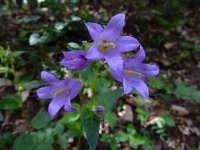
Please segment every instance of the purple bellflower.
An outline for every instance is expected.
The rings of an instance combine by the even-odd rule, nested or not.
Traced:
[[[121,53],[136,49],[139,45],[139,42],[134,38],[130,36],[121,36],[121,32],[125,24],[125,14],[121,13],[112,17],[105,28],[104,28],[100,25],[96,23],[89,23],[91,22],[85,23],[85,24],[89,32],[92,39],[93,39],[94,43],[90,48],[86,57],[87,58],[91,60],[98,60],[104,58],[109,65],[111,69],[117,72],[121,72],[123,68],[123,60],[121,56]]]
[[[92,60],[89,60],[86,58],[87,52],[82,50],[77,50],[79,51],[74,51],[64,52],[64,58],[65,59],[61,60],[60,64],[70,69],[75,70],[81,70],[87,67],[91,61]]]
[[[71,99],[72,99],[76,96],[77,96],[80,91],[82,87],[82,86],[81,82],[72,78],[69,78],[62,80],[57,79],[55,76],[45,71],[42,71],[41,74],[41,79],[46,82],[51,86],[43,87],[37,90],[37,93],[38,97],[45,99],[52,99],[52,100],[48,108],[48,111],[51,117],[51,119],[53,119],[57,112],[64,106],[64,110],[68,112],[73,112],[77,110],[71,106]]]
[[[115,79],[120,82],[123,82],[124,93],[127,94],[132,93],[130,92],[134,89],[145,98],[149,96],[149,91],[147,86],[143,80],[145,78],[155,76],[159,74],[159,67],[155,65],[145,64],[141,62],[145,59],[145,52],[141,45],[140,47],[140,50],[131,58],[124,58],[124,65],[123,72],[120,74],[111,69],[111,74],[113,77]]]

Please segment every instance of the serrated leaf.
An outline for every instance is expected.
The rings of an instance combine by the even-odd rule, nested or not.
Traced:
[[[0,109],[3,109],[11,111],[17,109],[18,109],[22,107],[22,101],[20,96],[16,94],[17,95],[9,95],[2,98],[0,102]]]
[[[50,117],[48,113],[46,112],[40,112],[32,119],[31,124],[32,127],[38,129],[46,127],[47,125],[50,121]]]
[[[34,143],[30,135],[25,133],[21,133],[19,137],[15,140],[13,147],[13,150],[35,150],[36,146],[36,143]]]
[[[100,118],[88,109],[84,109],[82,113],[81,114],[81,118],[84,129],[86,133],[87,140],[90,148],[90,150],[95,150],[96,147],[98,142],[99,136],[99,132]]]
[[[162,117],[167,125],[173,127],[175,126],[175,122],[171,116],[170,117],[169,113],[165,112],[162,112],[160,116]]]
[[[106,113],[104,119],[105,117],[105,119],[108,123],[111,128],[115,128],[114,127],[116,124],[116,118],[115,114],[111,113]]]
[[[116,136],[116,137],[119,142],[124,142],[128,140],[129,136],[130,135],[121,131],[117,133]]]
[[[199,103],[200,103],[200,96],[197,94],[198,92],[196,88],[192,86],[188,86],[184,84],[179,84],[176,89],[175,91],[177,95],[181,97],[189,100],[193,100]]]
[[[50,143],[42,143],[38,145],[36,149],[37,150],[54,150],[54,149]]]
[[[66,150],[68,143],[68,138],[64,135],[66,134],[62,135],[59,135],[58,138],[58,142],[62,149],[65,150]]]
[[[97,96],[97,102],[102,106],[105,108],[105,113],[111,110],[111,109],[114,104],[120,97],[122,93],[122,90],[117,90],[113,91],[109,91],[106,93],[101,93],[98,95]]]

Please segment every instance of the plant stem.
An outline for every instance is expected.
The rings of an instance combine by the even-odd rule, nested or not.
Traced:
[[[78,138],[78,142],[76,148],[76,150],[80,150],[81,139],[82,135],[83,125],[81,123],[81,129],[79,130],[81,130]]]

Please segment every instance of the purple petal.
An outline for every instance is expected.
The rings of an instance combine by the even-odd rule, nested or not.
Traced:
[[[138,93],[142,95],[142,96],[146,98],[149,97],[149,91],[147,86],[144,81],[140,78],[139,77],[139,81],[138,79],[136,83],[135,81],[134,87],[137,91]]]
[[[71,101],[72,100],[68,99],[64,107],[65,111],[70,112],[75,112],[76,110],[73,106],[72,108]]]
[[[135,69],[138,68],[137,65],[138,64],[144,60],[146,55],[144,50],[140,44],[140,49],[135,55],[134,54],[132,58],[124,58],[125,69],[132,70],[138,71]]]
[[[64,54],[65,58],[60,62],[60,64],[70,69],[80,70],[86,68],[90,62],[90,61],[85,58],[85,57],[87,54],[87,52],[82,50],[77,50],[79,51],[74,51],[64,52]]]
[[[129,51],[134,50],[138,47],[139,47],[139,43],[138,40],[133,37],[129,36],[121,36],[119,39],[118,43],[117,44],[117,49],[121,52],[125,52]]]
[[[140,44],[140,49],[139,50],[133,57],[133,59],[139,62],[141,62],[145,59],[146,55],[144,50],[142,46]]]
[[[130,94],[132,92],[133,88],[133,87],[130,81],[129,81],[125,78],[123,78],[123,85],[124,93],[126,94]]]
[[[138,65],[138,72],[142,73],[144,76],[145,77],[151,77],[155,76],[159,74],[159,67],[155,65],[147,64],[143,64],[141,63],[139,67]]]
[[[119,73],[117,73],[111,69],[110,68],[110,73],[113,78],[119,82],[122,82],[123,78],[123,74]]]
[[[48,99],[52,98],[51,91],[51,87],[41,87],[43,88],[39,88],[36,92],[37,92],[37,95],[39,98]]]
[[[80,92],[82,87],[82,83],[79,81],[72,78],[67,78],[69,79],[65,79],[66,85],[69,90],[70,90],[70,94],[69,95],[70,99],[72,99],[77,96]]]
[[[99,52],[95,44],[91,46],[87,54],[86,58],[90,60],[98,60],[102,58],[102,54],[100,53]]]
[[[52,84],[57,81],[59,81],[55,76],[50,73],[46,71],[42,71],[41,74],[41,76],[42,80],[50,84]]]
[[[105,32],[114,32],[117,36],[120,35],[121,32],[125,24],[125,14],[121,13],[119,14],[118,14],[112,17],[108,23],[105,29]]]
[[[125,95],[126,94],[132,93],[130,92],[134,89],[136,89],[138,93],[142,95],[144,97],[148,97],[149,95],[149,91],[147,86],[141,78],[135,75],[125,75],[124,79],[123,77],[123,83]]]
[[[114,71],[119,74],[122,73],[123,67],[123,60],[120,54],[121,53],[116,53],[118,52],[114,53],[113,55],[104,55],[105,58],[107,63],[109,64],[110,68]]]
[[[95,42],[97,42],[100,38],[100,36],[103,30],[102,26],[98,24],[94,23],[87,22],[89,23],[85,23],[86,26],[90,34],[90,35],[94,41]]]
[[[51,101],[50,105],[49,103],[48,111],[50,115],[51,119],[53,119],[56,114],[66,102],[66,100],[67,96],[66,98],[63,94],[59,94]]]

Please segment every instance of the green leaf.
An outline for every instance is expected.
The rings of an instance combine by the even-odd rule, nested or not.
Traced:
[[[109,125],[111,128],[115,128],[114,127],[116,124],[116,118],[115,114],[111,113],[106,113],[104,119],[105,117],[106,123],[107,121]]]
[[[36,80],[34,80],[30,82],[24,84],[24,88],[27,90],[31,90],[31,89],[40,87],[44,85],[44,82]]]
[[[0,112],[0,122],[4,120],[4,118],[2,112]]]
[[[36,146],[36,143],[34,143],[30,135],[25,133],[21,133],[19,137],[15,140],[13,147],[13,150],[35,150]]]
[[[111,84],[111,82],[110,81],[103,78],[99,78],[97,81],[96,87],[96,91],[100,92],[98,93],[103,93],[108,91]]]
[[[117,90],[113,91],[110,91],[106,93],[101,93],[98,95],[97,96],[97,101],[100,105],[105,107],[105,113],[111,110],[111,109],[114,104],[120,97],[122,93],[122,90]]]
[[[117,142],[115,138],[114,137],[110,139],[110,143],[109,144],[112,150],[117,150]]]
[[[194,45],[194,50],[198,52],[200,52],[200,45],[196,45],[195,47]]]
[[[32,119],[31,124],[32,127],[38,129],[46,127],[50,121],[50,118],[48,113],[46,112],[40,112]]]
[[[73,138],[77,136],[78,136],[80,131],[75,129],[69,129],[68,131],[67,129],[66,136],[69,137]]]
[[[50,143],[42,143],[38,145],[36,149],[37,150],[54,150],[54,149]]]
[[[19,20],[27,23],[30,22],[36,22],[42,17],[38,16],[27,16]]]
[[[198,94],[198,90],[196,88],[192,86],[188,86],[184,84],[179,84],[176,89],[175,91],[177,95],[181,97],[189,100],[193,100],[199,103],[200,103],[200,96]]]
[[[58,134],[63,134],[64,132],[64,126],[59,122],[58,122],[55,127],[55,133]]]
[[[91,150],[95,150],[96,146],[98,142],[99,134],[100,118],[88,109],[86,107],[81,114],[81,118],[83,126],[85,130],[87,139],[90,149]]]
[[[10,70],[9,69],[8,67],[0,67],[0,73],[6,73]]]
[[[36,45],[40,43],[40,35],[36,33],[32,34],[31,34],[29,38],[29,44],[32,45]]]
[[[129,133],[131,135],[135,135],[136,134],[136,130],[134,128],[132,124],[129,124],[127,128],[127,133]]]
[[[108,142],[110,140],[111,136],[109,134],[105,133],[104,132],[101,138],[101,141],[106,142]]]
[[[64,115],[64,117],[60,120],[58,121],[61,123],[65,125],[65,124],[72,123],[76,121],[80,118],[80,113],[78,112],[71,112],[73,113],[68,113]]]
[[[67,48],[71,50],[76,50],[80,49],[80,47],[78,43],[73,42],[69,42],[67,45]]]
[[[128,141],[129,137],[129,134],[125,133],[121,131],[117,133],[116,136],[116,137],[119,142],[123,142]]]
[[[142,145],[146,142],[144,140],[136,138],[133,136],[129,136],[129,142],[130,146],[136,149],[137,149],[139,145]]]
[[[65,150],[66,150],[68,143],[68,138],[64,135],[66,134],[62,135],[59,135],[58,138],[58,142],[62,149]]]
[[[174,127],[175,126],[175,122],[171,116],[170,116],[168,112],[162,112],[160,116],[161,117],[163,118],[166,124],[167,125],[171,127]]]
[[[0,110],[3,109],[11,111],[17,109],[18,109],[22,107],[22,103],[21,98],[20,96],[16,94],[17,95],[9,95],[2,98],[0,102]]]
[[[153,77],[155,78],[150,78],[149,80],[151,84],[152,87],[159,90],[164,88],[165,87],[165,83],[160,79],[162,78],[157,78]]]

